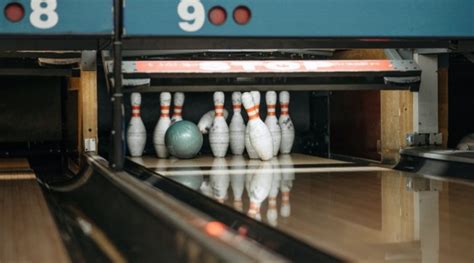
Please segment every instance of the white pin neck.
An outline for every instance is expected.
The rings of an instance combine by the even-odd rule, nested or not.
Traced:
[[[266,102],[268,106],[268,104],[275,105],[277,101],[277,95],[275,91],[268,91],[266,94]]]
[[[281,91],[279,95],[279,99],[281,104],[289,104],[290,100],[290,95],[288,91]]]
[[[182,111],[185,98],[184,93],[180,92],[176,92],[174,95],[174,103],[173,116],[176,120],[177,117],[179,119],[182,115]]]
[[[244,107],[245,108],[250,121],[251,121],[259,117],[258,115],[258,111],[256,110],[256,106],[253,101],[253,99],[250,93],[247,92],[242,95],[242,100]]]
[[[140,93],[132,93],[131,97],[132,111],[132,117],[140,117],[140,113],[141,97]]]
[[[213,96],[215,106],[216,105],[223,105],[224,103],[225,97],[223,92],[215,92]]]
[[[290,96],[289,92],[285,91],[281,91],[279,96],[281,109],[281,116],[288,116],[289,114],[289,106]]]
[[[254,107],[255,105],[253,101],[253,99],[250,93],[248,92],[244,92],[242,96],[242,102],[244,106],[245,109],[249,109]]]
[[[252,91],[250,92],[251,94],[253,99],[254,105],[255,103],[255,108],[258,114],[259,112],[261,97],[260,92],[258,91]]]
[[[171,94],[168,92],[162,92],[160,95],[160,107],[161,113],[160,117],[165,117],[163,118],[169,117],[171,100]]]
[[[259,91],[252,91],[249,93],[251,93],[253,100],[253,101],[255,105],[259,105],[261,100],[261,96]]]
[[[162,92],[160,95],[160,105],[168,105],[168,107],[171,103],[171,94],[168,92]]]
[[[176,92],[174,95],[174,104],[175,108],[177,106],[183,106],[185,100],[185,96],[184,93],[180,92]]]
[[[268,116],[275,116],[276,114],[276,109],[277,95],[275,91],[268,91],[266,94],[267,113]]]
[[[224,117],[224,103],[225,97],[223,92],[215,92],[213,98],[214,96],[215,113],[215,117]]]
[[[234,112],[239,112],[241,111],[242,103],[242,96],[241,92],[233,92],[232,95],[232,103]]]
[[[134,106],[140,106],[141,104],[141,94],[139,93],[132,93],[131,96],[131,105]]]

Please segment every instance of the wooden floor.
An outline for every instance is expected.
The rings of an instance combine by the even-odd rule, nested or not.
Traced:
[[[35,176],[26,159],[0,159],[0,262],[70,262],[56,226]]]

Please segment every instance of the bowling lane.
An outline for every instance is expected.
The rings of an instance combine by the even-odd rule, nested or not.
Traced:
[[[69,258],[60,237],[59,232],[49,210],[45,199],[36,179],[35,173],[30,168],[28,161],[25,159],[0,159],[0,245],[0,262],[69,262]]]
[[[348,260],[372,262],[388,261],[407,262],[472,262],[474,256],[474,185],[463,182],[453,182],[421,178],[416,175],[372,166],[360,166],[350,163],[303,155],[294,154],[280,157],[269,162],[263,162],[235,157],[220,159],[205,156],[192,160],[159,160],[153,157],[135,158],[133,160],[155,170],[155,172],[165,176],[269,226],[273,227],[291,235],[319,249]]]

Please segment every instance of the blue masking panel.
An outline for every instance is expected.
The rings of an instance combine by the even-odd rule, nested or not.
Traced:
[[[362,38],[367,37],[395,38],[402,37],[424,37],[431,38],[450,37],[454,38],[463,37],[474,37],[474,0],[237,0],[127,0],[124,12],[125,36],[199,36],[222,37],[313,37],[317,38],[336,37]],[[183,30],[178,24],[185,20],[178,13],[178,6],[180,2],[183,7],[202,4],[203,12],[198,12],[197,17],[205,20],[201,27],[197,26],[190,31]],[[223,25],[215,26],[208,21],[207,14],[212,7],[217,5],[224,8],[227,12],[227,20]],[[245,25],[239,25],[235,23],[232,17],[233,10],[240,5],[245,5],[251,10],[252,16],[250,22]],[[188,14],[200,9],[199,5],[196,9],[190,6],[187,10]]]
[[[0,34],[8,35],[12,34],[27,35],[111,35],[113,32],[113,0],[14,0],[0,0]],[[11,22],[5,16],[4,11],[6,6],[13,2],[19,3],[24,7],[25,14],[22,20],[18,22]]]

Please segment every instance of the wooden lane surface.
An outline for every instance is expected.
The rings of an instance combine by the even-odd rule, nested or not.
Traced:
[[[45,199],[36,179],[34,172],[30,169],[29,162],[25,159],[0,159],[0,262],[70,262],[54,221],[51,215]]]
[[[316,157],[297,155],[291,155],[291,161],[287,160],[280,162],[280,169],[273,169],[273,179],[259,182],[269,184],[276,180],[279,190],[276,196],[276,217],[270,221],[269,196],[262,202],[260,213],[261,221],[308,243],[313,246],[350,261],[360,262],[474,262],[474,187],[473,183],[457,182],[449,182],[438,179],[417,178],[423,181],[422,185],[431,187],[411,190],[407,189],[411,177],[418,177],[412,174],[372,166],[362,167],[341,165],[345,163]],[[164,160],[149,156],[139,160],[150,168],[155,168],[156,172],[166,176],[245,214],[249,211],[250,205],[248,187],[252,187],[252,179],[260,170],[257,161],[245,159],[244,166],[234,165],[232,158],[226,158],[227,166],[221,166],[210,155],[191,160]],[[283,189],[291,185],[289,195],[290,212],[283,214]],[[234,201],[234,189],[240,189],[241,203]],[[224,200],[219,198],[225,196]]]

